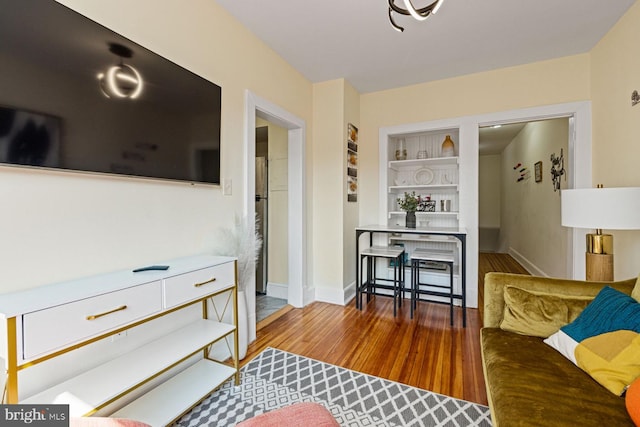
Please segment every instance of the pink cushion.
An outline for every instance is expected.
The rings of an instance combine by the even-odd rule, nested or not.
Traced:
[[[97,417],[83,417],[79,418],[70,418],[70,427],[151,427],[148,424],[132,420],[119,418]]]
[[[323,406],[317,403],[307,402],[303,402],[271,411],[257,416],[237,424],[237,427],[281,427],[285,426],[330,427],[340,427],[328,410]]]

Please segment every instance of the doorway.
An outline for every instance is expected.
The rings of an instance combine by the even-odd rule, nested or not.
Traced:
[[[258,323],[287,304],[288,272],[288,187],[287,179],[288,161],[288,133],[285,128],[256,116],[255,167],[255,196],[256,230],[262,241],[262,245],[256,264],[256,319]]]
[[[288,255],[288,273],[287,302],[294,307],[302,307],[313,299],[313,288],[305,286],[307,275],[307,225],[305,160],[306,156],[306,125],[305,121],[267,100],[248,90],[245,93],[245,136],[244,140],[245,154],[244,177],[245,195],[243,211],[248,218],[255,218],[255,140],[256,116],[287,129],[288,143],[288,165],[287,170],[288,206],[286,215],[288,219]],[[256,312],[255,289],[250,289],[247,293],[247,302],[249,322],[249,342],[256,340]]]
[[[570,277],[566,255],[570,242],[569,230],[560,224],[560,190],[568,187],[567,175],[563,175],[557,189],[551,178],[551,165],[550,158],[564,155],[568,152],[569,142],[570,120],[567,116],[514,123],[481,127],[479,133],[479,251],[508,254],[534,276]],[[568,168],[574,167],[565,159],[564,164]]]

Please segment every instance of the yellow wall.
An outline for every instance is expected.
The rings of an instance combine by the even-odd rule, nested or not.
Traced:
[[[345,289],[355,282],[355,228],[358,224],[358,203],[347,202],[347,129],[349,122],[359,128],[359,115],[360,97],[356,90],[342,78],[313,85],[313,101],[314,141],[319,142],[313,146],[314,167],[313,178],[314,187],[313,214],[314,219],[313,234],[313,252],[314,268],[313,281],[316,288],[316,298],[323,301],[333,302],[341,304],[345,302]]]
[[[496,190],[499,189],[502,178],[501,173],[501,158],[500,154],[493,154],[491,155],[484,155],[479,157],[479,177],[478,182],[479,192],[479,227],[484,228],[499,228],[501,224],[500,205],[501,207],[501,192]]]
[[[355,228],[358,224],[359,212],[359,202],[347,202],[347,190],[346,182],[344,180],[342,197],[343,209],[343,261],[344,265],[343,278],[343,289],[355,282]],[[344,88],[344,112],[342,133],[343,171],[343,176],[345,180],[347,175],[347,131],[349,123],[358,128],[360,127],[360,94],[349,83],[345,81]],[[358,139],[357,143],[359,149],[360,143]],[[358,177],[358,184],[360,184],[360,177]],[[358,169],[360,168],[359,159],[358,161]]]
[[[607,35],[591,50],[591,87],[593,107],[593,185],[600,183],[607,187],[640,186],[640,169],[637,164],[640,157],[640,105],[631,107],[631,94],[634,89],[640,91],[640,54],[638,50],[640,43],[640,3],[636,2]],[[614,234],[615,278],[622,279],[637,276],[640,271],[640,231],[616,231],[610,233]]]
[[[245,89],[251,91],[307,121],[310,129],[312,86],[307,80],[214,2],[207,0],[191,0],[188,7],[181,1],[129,0],[61,0],[60,2],[215,83],[222,87],[222,177],[233,180],[233,196],[223,196],[219,187],[137,179],[30,170],[0,166],[0,180],[2,239],[0,250],[3,267],[0,293],[108,271],[159,262],[163,260],[206,251],[208,237],[217,226],[232,226],[235,213],[242,213],[243,203]],[[307,144],[311,144],[311,135],[307,134]]]
[[[319,288],[342,289],[342,207],[342,195],[345,181],[343,159],[344,153],[342,140],[345,133],[342,128],[344,112],[344,79],[338,79],[313,85],[313,120],[314,124],[313,139],[318,142],[313,147],[314,166],[313,171],[313,216],[314,220],[313,235],[313,282]]]

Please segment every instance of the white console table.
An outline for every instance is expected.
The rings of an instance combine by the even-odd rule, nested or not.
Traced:
[[[202,255],[160,263],[170,267],[166,270],[155,270],[138,272],[122,271],[0,295],[0,315],[5,324],[6,343],[2,346],[7,376],[5,403],[70,404],[70,416],[89,416],[201,351],[204,355],[202,359],[118,411],[111,416],[135,419],[155,426],[166,425],[178,418],[227,380],[235,376],[235,383],[239,383],[237,316],[237,268],[235,258]],[[202,318],[149,343],[32,396],[20,399],[18,392],[20,371],[161,317],[194,304],[202,304]],[[233,324],[225,323],[220,318],[210,319],[207,301],[224,292],[229,295],[227,308],[233,310]],[[231,362],[216,361],[208,357],[208,350],[212,344],[227,337],[233,337],[234,347]]]

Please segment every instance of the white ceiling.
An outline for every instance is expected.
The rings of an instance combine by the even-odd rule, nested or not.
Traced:
[[[502,125],[498,127],[491,126],[487,127],[483,127],[479,129],[479,155],[485,155],[500,154],[512,141],[527,123],[515,123]]]
[[[393,31],[388,20],[388,0],[319,0],[313,1],[291,0],[216,0],[226,9],[310,81],[319,82],[345,77],[360,93],[365,93],[587,52],[599,41],[636,0],[445,0],[437,14],[422,22],[403,16],[395,16],[396,23],[405,27],[404,33]],[[429,4],[433,0],[412,0],[417,8]]]

